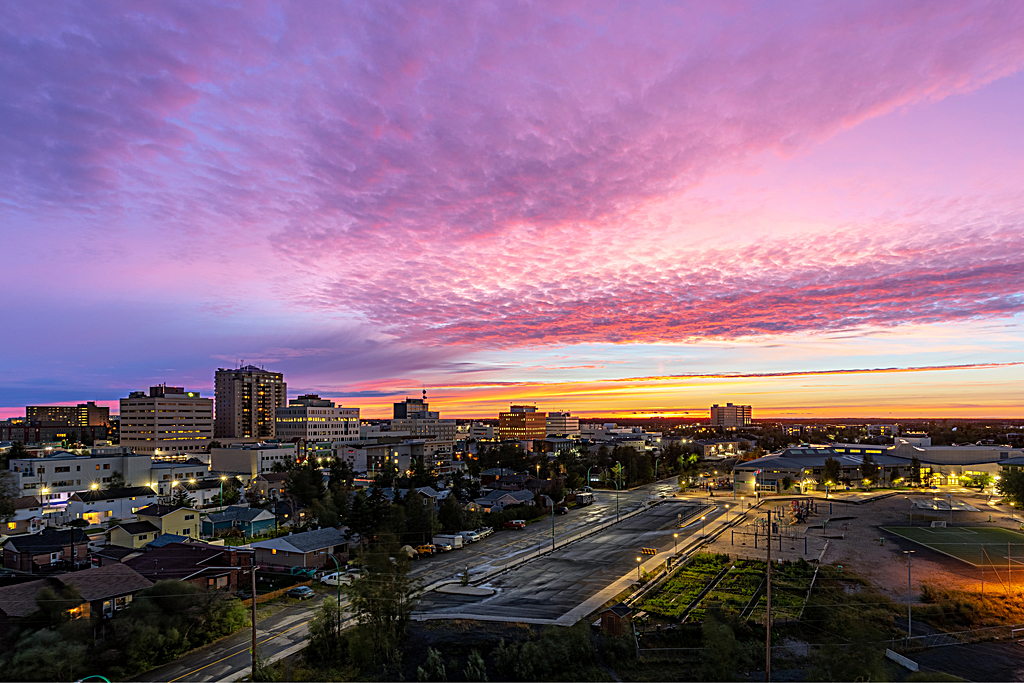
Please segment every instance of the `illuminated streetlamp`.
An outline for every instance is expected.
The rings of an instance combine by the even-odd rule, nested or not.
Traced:
[[[637,556],[636,561],[637,559],[638,579],[638,583],[641,579],[641,566],[642,558]]]
[[[702,537],[706,535],[705,532],[705,523],[706,515],[701,516],[702,526]]]
[[[675,554],[676,553],[678,537],[678,533],[674,533],[673,536],[674,537],[673,554]]]

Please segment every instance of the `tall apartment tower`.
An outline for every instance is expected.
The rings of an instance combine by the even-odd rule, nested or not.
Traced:
[[[750,405],[735,405],[731,403],[727,403],[724,407],[715,404],[711,407],[710,422],[710,426],[735,427],[749,426],[752,422],[752,409]]]
[[[281,373],[271,372],[251,365],[235,369],[219,368],[215,374],[215,407],[214,438],[239,438],[272,439],[276,437],[276,411],[287,406],[287,386]]]
[[[509,411],[499,413],[499,422],[498,431],[499,439],[531,440],[547,438],[547,413],[537,411],[535,406],[512,405]]]

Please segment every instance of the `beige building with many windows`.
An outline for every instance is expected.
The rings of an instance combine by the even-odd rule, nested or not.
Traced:
[[[336,406],[334,402],[322,399],[317,394],[308,394],[289,401],[289,406],[276,410],[276,439],[287,442],[296,440],[307,441],[352,442],[360,440],[359,408],[347,408]]]
[[[199,397],[199,392],[186,392],[184,388],[161,385],[150,388],[148,395],[143,392],[132,392],[129,397],[120,400],[121,446],[133,449],[135,453],[154,456],[185,456],[206,451],[207,447],[213,436],[213,399]]]
[[[735,405],[728,402],[725,406],[713,405],[710,410],[710,426],[735,427],[740,427],[747,426],[752,424],[752,407],[749,405]]]
[[[216,410],[214,432],[215,438],[236,439],[276,439],[276,410],[287,406],[287,386],[281,373],[267,371],[258,367],[250,365],[235,369],[218,369],[215,375],[215,388]]]

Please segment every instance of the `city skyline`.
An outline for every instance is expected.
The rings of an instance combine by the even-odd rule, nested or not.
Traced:
[[[1014,418],[1024,416],[1024,194],[1024,9],[1009,3],[840,4],[816,7],[744,2],[714,9],[655,4],[631,8],[598,3],[535,6],[477,3],[457,6],[251,5],[241,9],[167,4],[138,13],[69,2],[58,13],[27,5],[6,7],[2,31],[0,225],[9,259],[0,278],[11,312],[0,361],[0,418],[22,414],[28,404],[115,403],[130,392],[163,382],[213,395],[213,372],[242,360],[285,374],[290,396],[313,392],[383,419],[394,401],[426,390],[447,417],[494,417],[513,402],[595,416],[672,414],[729,402],[754,405],[754,418]]]

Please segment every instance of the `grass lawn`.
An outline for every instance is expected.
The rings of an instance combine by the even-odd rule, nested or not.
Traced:
[[[963,527],[936,528],[926,527],[882,527],[883,531],[902,537],[941,553],[977,567],[984,566],[1006,566],[1009,557],[1014,564],[1024,564],[1024,534],[1002,528],[976,527],[969,528]]]

